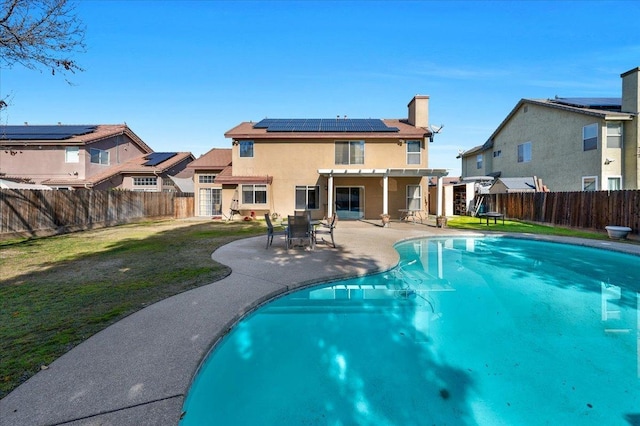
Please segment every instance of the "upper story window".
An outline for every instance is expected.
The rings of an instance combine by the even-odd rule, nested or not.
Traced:
[[[65,162],[68,163],[79,163],[79,147],[66,147],[65,150]]]
[[[527,143],[519,144],[517,147],[517,162],[519,163],[530,162],[531,160],[531,142],[525,142]]]
[[[240,141],[239,142],[239,153],[240,157],[254,157],[254,141],[250,140],[242,140]]]
[[[244,204],[267,204],[267,189],[266,185],[262,184],[262,185],[257,184],[255,185],[242,185],[242,200]]]
[[[156,186],[157,184],[157,178],[155,177],[133,177],[133,185],[136,186]]]
[[[410,140],[406,142],[407,156],[407,164],[411,165],[416,164],[418,165],[421,164],[421,142],[418,140]]]
[[[295,209],[302,210],[317,210],[320,208],[319,197],[319,186],[295,186]]]
[[[622,131],[623,127],[621,122],[607,122],[607,148],[622,148],[623,135]]]
[[[493,156],[494,158],[501,157],[501,150],[498,150],[493,152]]]
[[[199,183],[202,184],[210,183],[214,183],[216,176],[215,174],[209,174],[207,175],[199,175],[198,180]]]
[[[105,150],[103,150],[91,148],[90,151],[91,163],[97,164],[108,165],[109,163],[109,152]]]
[[[476,158],[476,163],[477,169],[482,169],[483,165],[483,156],[482,154],[478,154]]]
[[[364,141],[335,141],[335,163],[339,165],[358,164],[364,164]]]
[[[598,143],[598,124],[594,123],[583,127],[583,151],[593,150],[597,149]]]

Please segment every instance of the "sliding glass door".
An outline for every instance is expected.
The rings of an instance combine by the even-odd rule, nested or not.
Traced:
[[[336,187],[335,191],[336,212],[340,219],[360,219],[364,217],[364,187]]]

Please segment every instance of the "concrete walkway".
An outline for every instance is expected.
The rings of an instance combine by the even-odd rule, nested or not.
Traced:
[[[392,223],[388,229],[372,223],[343,221],[336,230],[336,248],[320,243],[313,252],[298,247],[286,252],[283,239],[276,237],[270,250],[265,250],[266,237],[262,236],[237,241],[220,248],[212,255],[213,259],[231,267],[233,272],[225,279],[175,296],[145,308],[93,336],[54,362],[0,401],[0,426],[41,425],[174,425],[178,423],[184,399],[197,368],[212,346],[244,315],[266,301],[287,292],[313,283],[389,269],[399,261],[392,243],[409,238],[437,235],[460,235],[464,233],[420,224]],[[573,243],[626,251],[640,255],[640,246],[610,242],[571,239]]]

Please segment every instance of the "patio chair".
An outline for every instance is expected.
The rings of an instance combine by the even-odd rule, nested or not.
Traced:
[[[335,249],[336,246],[334,238],[334,230],[337,224],[338,220],[338,215],[334,213],[334,215],[325,223],[321,223],[315,231],[314,237],[317,239],[317,234],[326,234],[330,235],[332,245]],[[323,240],[324,242],[324,237]]]
[[[265,219],[267,227],[267,242],[266,249],[268,249],[272,244],[274,235],[286,235],[286,229],[281,231],[275,231],[269,215],[267,212],[265,215]]]
[[[293,246],[294,240],[308,240],[310,248],[313,248],[313,235],[311,225],[306,215],[288,215],[287,238],[287,249]]]

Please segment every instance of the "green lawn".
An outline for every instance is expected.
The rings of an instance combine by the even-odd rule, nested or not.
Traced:
[[[448,220],[447,226],[451,228],[484,231],[491,231],[513,233],[525,233],[574,237],[608,240],[607,232],[592,232],[530,223],[505,219],[503,224],[500,218],[495,225],[492,218],[488,227],[484,218],[481,223],[479,218],[468,216],[457,216]]]
[[[233,240],[265,232],[264,222],[223,222],[163,221],[113,227],[47,238],[20,241],[0,242],[0,398],[48,364],[93,334],[143,307],[186,290],[219,280],[230,272],[228,268],[213,261],[210,255],[216,248]]]

